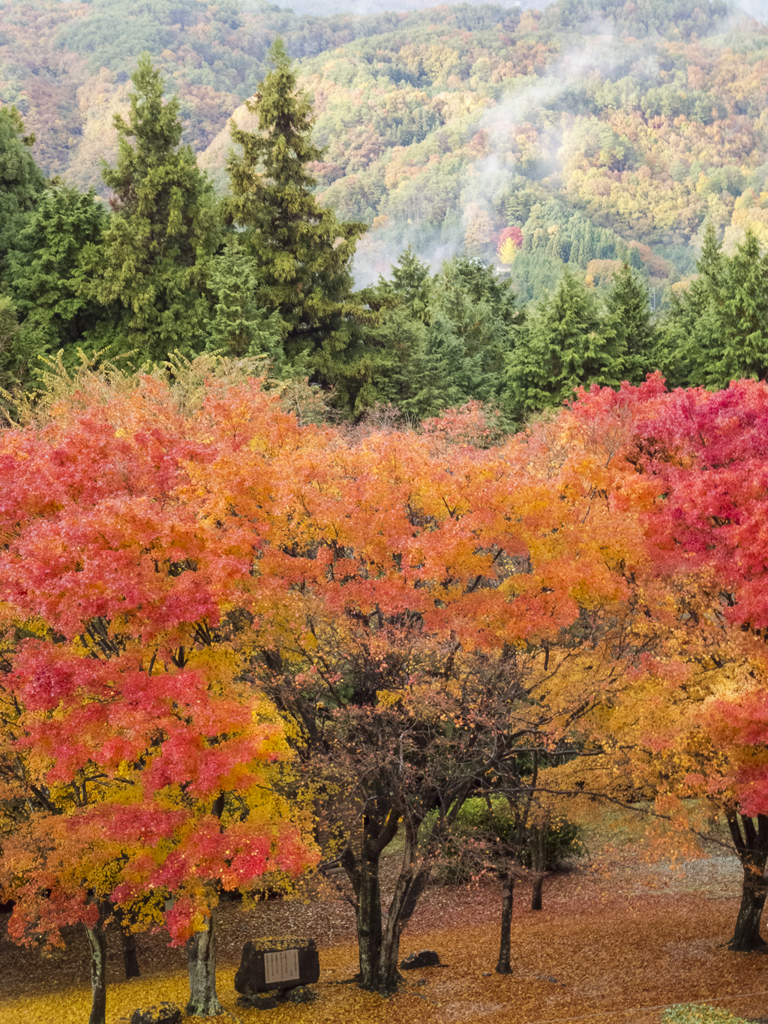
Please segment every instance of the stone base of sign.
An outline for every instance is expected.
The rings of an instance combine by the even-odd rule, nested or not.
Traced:
[[[241,963],[235,976],[235,990],[242,995],[249,996],[267,992],[282,992],[315,983],[319,980],[319,958],[315,941],[290,938],[271,938],[246,942],[242,950]]]
[[[400,969],[406,970],[436,966],[440,966],[440,958],[436,951],[422,950],[418,954],[414,953],[402,960],[400,964]]]
[[[279,995],[257,994],[246,996],[239,996],[236,1002],[238,1006],[254,1009],[265,1010],[276,1008],[280,1003]]]
[[[315,1001],[318,997],[318,993],[307,986],[299,986],[288,990],[285,994],[285,999],[294,1003],[307,1003]]]
[[[178,1024],[182,1018],[182,1011],[180,1007],[173,1003],[169,1002],[163,1002],[147,1009],[138,1009],[134,1011],[130,1019],[130,1024]]]

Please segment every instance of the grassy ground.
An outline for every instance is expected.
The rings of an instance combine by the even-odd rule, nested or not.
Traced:
[[[222,908],[218,995],[234,1020],[267,1024],[505,1024],[610,1024],[659,1024],[664,1007],[683,1002],[709,1002],[748,1018],[768,1017],[768,956],[729,953],[724,946],[732,932],[739,896],[739,866],[733,855],[681,860],[677,865],[645,859],[642,827],[608,816],[586,838],[592,859],[546,881],[543,912],[530,912],[530,886],[524,881],[518,885],[513,930],[514,975],[504,978],[493,973],[497,949],[498,885],[489,882],[473,888],[430,888],[403,939],[402,955],[427,947],[438,951],[445,966],[409,973],[404,989],[389,1001],[341,983],[356,971],[352,910],[340,899],[266,903],[246,913],[236,904]],[[89,1001],[88,960],[83,937],[74,933],[67,948],[46,959],[0,940],[0,1024],[87,1024]],[[286,1005],[268,1012],[236,1008],[233,978],[242,945],[246,938],[279,934],[315,937],[321,953],[320,1000],[305,1006]],[[109,970],[108,1021],[113,1024],[136,1008],[169,999],[183,1006],[187,997],[184,952],[166,948],[160,936],[138,936],[143,978],[122,982],[119,946],[112,935]]]

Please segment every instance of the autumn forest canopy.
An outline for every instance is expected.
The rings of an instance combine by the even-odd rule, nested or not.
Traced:
[[[561,0],[542,9],[472,6],[322,17],[258,3],[14,0],[4,6],[0,41],[0,899],[13,905],[7,933],[20,945],[55,945],[76,925],[89,936],[93,995],[90,1024],[106,1022],[105,927],[118,928],[128,955],[138,933],[160,929],[189,952],[189,1015],[216,1016],[217,907],[225,897],[294,896],[307,879],[332,879],[355,912],[361,988],[389,995],[398,990],[400,937],[437,871],[499,879],[499,975],[515,969],[510,937],[516,879],[529,868],[541,879],[554,849],[576,848],[576,813],[589,802],[626,806],[665,826],[658,848],[671,857],[697,839],[727,845],[744,870],[731,950],[760,950],[768,845],[768,584],[768,26],[719,0]],[[396,849],[398,870],[385,900],[380,863]]]

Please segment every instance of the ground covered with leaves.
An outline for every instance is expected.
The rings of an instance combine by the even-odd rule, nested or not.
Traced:
[[[546,879],[543,912],[530,912],[530,886],[524,879],[518,886],[513,928],[513,976],[495,975],[500,892],[491,880],[469,887],[432,887],[403,938],[402,955],[428,947],[439,952],[443,966],[409,972],[401,992],[389,1000],[363,992],[347,982],[357,968],[351,907],[342,899],[316,898],[310,901],[267,901],[250,910],[229,903],[221,909],[218,992],[230,1015],[218,1020],[280,1024],[395,1024],[417,1020],[422,1024],[575,1024],[582,1021],[659,1024],[664,1008],[680,1003],[705,1002],[752,1020],[768,1017],[768,956],[729,953],[724,946],[732,933],[738,904],[740,870],[736,859],[722,852],[704,859],[648,863],[635,843],[602,847],[600,856]],[[88,958],[84,936],[72,934],[66,950],[48,956],[16,948],[6,940],[4,921],[0,943],[0,1021],[15,1024],[84,1024],[90,1005]],[[244,940],[268,935],[295,935],[315,938],[321,951],[321,974],[317,1002],[262,1011],[237,1008],[233,980]],[[184,950],[167,948],[161,936],[138,936],[142,978],[122,982],[122,961],[117,934],[111,937],[107,1020],[114,1024],[137,1008],[170,999],[184,1006],[188,993]]]

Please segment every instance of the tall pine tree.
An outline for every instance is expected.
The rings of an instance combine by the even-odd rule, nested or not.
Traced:
[[[653,355],[656,344],[656,333],[652,322],[647,287],[626,262],[621,271],[614,279],[612,288],[607,298],[608,321],[605,328],[612,330],[618,344],[618,349],[624,351],[624,362],[622,378],[634,384],[642,383],[647,373],[653,369]]]
[[[204,345],[203,327],[210,310],[205,288],[212,258],[222,238],[212,186],[197,166],[191,147],[180,145],[182,130],[177,97],[164,104],[161,76],[144,53],[134,74],[128,121],[116,114],[114,123],[119,135],[117,165],[103,168],[103,181],[113,191],[113,211],[100,246],[90,246],[85,259],[90,280],[83,282],[83,294],[106,307],[117,307],[121,320],[116,334],[94,338],[98,345],[113,341],[113,351],[136,350],[138,359],[164,360],[175,349],[187,354]]]
[[[603,322],[597,300],[572,274],[566,272],[553,296],[542,304],[528,322],[517,347],[509,358],[506,379],[506,407],[512,418],[519,421],[529,413],[560,404],[571,397],[576,386],[594,384],[617,386],[621,383],[624,366],[624,352],[610,325]]]
[[[323,380],[333,382],[354,372],[348,365],[354,346],[359,343],[354,317],[362,312],[362,305],[351,297],[352,280],[350,266],[357,240],[367,228],[364,224],[338,221],[334,212],[319,206],[313,193],[315,182],[307,166],[322,156],[310,139],[314,121],[310,99],[297,88],[296,77],[281,40],[275,42],[270,52],[271,69],[254,97],[245,106],[258,117],[258,128],[252,133],[232,125],[231,136],[241,152],[231,154],[227,165],[231,190],[226,202],[227,221],[241,231],[246,252],[255,259],[258,279],[256,292],[257,306],[278,313],[288,328],[285,346],[286,356],[313,370]]]

